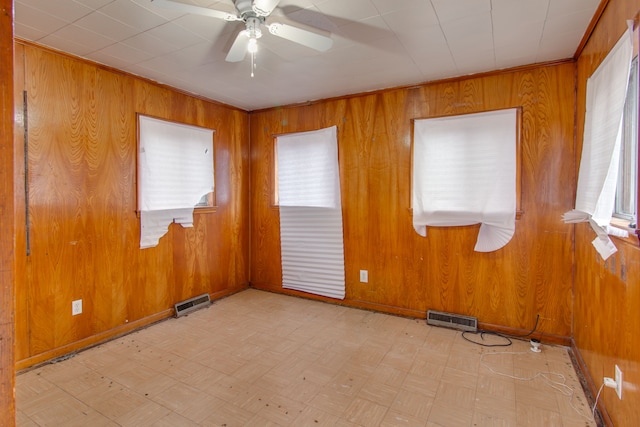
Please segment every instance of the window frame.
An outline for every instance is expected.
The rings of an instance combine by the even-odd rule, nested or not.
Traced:
[[[616,212],[618,204],[617,199],[611,221],[611,225],[617,228],[623,229],[629,232],[630,236],[626,238],[614,236],[609,236],[622,242],[633,243],[640,245],[640,229],[637,222],[640,218],[640,51],[639,47],[640,43],[640,13],[638,13],[634,19],[633,36],[633,55],[632,68],[635,64],[636,77],[635,82],[637,86],[636,97],[637,106],[635,120],[636,118],[636,187],[635,191],[636,203],[636,208],[635,219],[629,216],[621,218]],[[636,227],[631,229],[630,225],[635,221]]]
[[[217,211],[216,186],[216,181],[215,177],[216,169],[215,137],[216,131],[214,128],[179,121],[148,114],[137,112],[136,115],[136,169],[136,215],[140,218],[141,206],[141,178],[140,155],[141,137],[140,132],[141,128],[140,123],[140,118],[145,117],[157,120],[171,124],[196,128],[204,129],[212,132],[211,147],[212,151],[213,185],[213,191],[203,196],[206,197],[207,203],[206,205],[199,203],[193,206],[193,214],[202,214],[211,213]]]
[[[516,145],[515,150],[516,159],[515,160],[516,174],[515,178],[516,194],[516,220],[520,220],[524,212],[522,205],[522,128],[523,106],[517,106],[515,107],[509,107],[486,110],[460,113],[454,113],[435,115],[437,114],[420,117],[411,118],[410,166],[409,171],[409,213],[413,215],[412,197],[413,193],[413,177],[415,160],[414,157],[414,149],[415,137],[414,132],[415,126],[414,122],[418,120],[438,118],[461,116],[469,114],[484,113],[512,109],[516,109],[516,132],[515,141]]]
[[[624,113],[631,113],[631,117],[626,114],[623,115],[623,119],[622,128],[623,128],[620,157],[618,177],[614,210],[612,217],[616,219],[615,223],[623,225],[624,229],[637,222],[638,206],[638,140],[638,109],[639,105],[638,90],[638,56],[636,55],[632,61],[628,92],[625,102],[625,108]],[[625,177],[624,169],[625,161],[625,143],[628,143],[626,136],[631,136],[632,139],[631,144],[633,149],[631,158],[633,159],[631,177]],[[631,190],[635,203],[633,203],[635,212],[631,213],[622,211],[620,197],[624,196],[623,190]],[[631,132],[626,132],[626,126],[630,118],[633,120],[631,124]],[[628,104],[630,100],[636,101],[631,107]],[[626,186],[634,187],[627,189]]]

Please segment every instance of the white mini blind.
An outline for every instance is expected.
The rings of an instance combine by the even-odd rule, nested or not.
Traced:
[[[278,194],[280,217],[281,257],[284,288],[296,290],[343,300],[345,293],[344,253],[342,217],[337,144],[337,127],[331,127],[316,131],[297,133],[279,136],[276,141],[278,186]]]
[[[412,200],[414,229],[421,235],[426,236],[426,226],[459,226],[481,224],[475,250],[481,252],[495,251],[508,243],[515,232],[516,190],[516,155],[517,109],[495,111],[419,120],[414,120],[413,171]]]
[[[167,231],[170,224],[176,222],[186,226],[193,226],[193,208],[203,196],[214,191],[213,148],[213,130],[170,122],[145,116],[139,114],[139,151],[138,156],[139,166],[138,201],[141,218],[141,233],[140,248],[156,246],[159,240]]]
[[[606,259],[618,250],[607,235],[627,236],[628,232],[609,226],[614,206],[619,164],[619,158],[622,133],[621,127],[633,52],[632,33],[630,28],[619,40],[611,51],[587,81],[585,121],[583,139],[583,145],[580,164],[575,209],[563,214],[563,220],[568,223],[589,222],[597,235],[592,243],[600,255]]]

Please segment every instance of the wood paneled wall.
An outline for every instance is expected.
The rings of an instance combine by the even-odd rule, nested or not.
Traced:
[[[274,135],[310,130],[337,125],[342,195],[346,275],[346,304],[423,317],[428,308],[476,316],[486,326],[516,330],[530,330],[540,315],[538,329],[549,339],[567,343],[571,334],[572,310],[572,254],[573,228],[562,223],[561,214],[573,207],[575,186],[574,125],[575,99],[575,63],[570,62],[416,86],[311,103],[307,105],[264,110],[251,113],[251,257],[251,277],[253,286],[282,292],[278,208],[273,206]],[[517,221],[514,239],[504,248],[492,253],[473,252],[479,226],[428,229],[428,237],[423,238],[413,230],[410,204],[412,119],[500,109],[522,107],[522,217]],[[369,283],[359,283],[360,269],[369,270]]]
[[[0,426],[11,426],[15,424],[15,413],[14,390],[15,379],[14,362],[14,277],[15,273],[14,254],[14,209],[13,128],[14,124],[13,95],[13,0],[0,0],[0,95],[0,154]]]
[[[640,252],[637,239],[613,239],[619,251],[604,263],[590,244],[596,235],[587,224],[578,224],[575,233],[575,252],[576,272],[575,277],[574,344],[592,380],[592,388],[595,392],[601,385],[605,376],[613,377],[616,363],[622,369],[624,378],[623,399],[619,401],[613,389],[603,389],[601,399],[606,409],[604,417],[608,424],[620,427],[640,425],[640,346],[637,341],[640,334]],[[640,8],[640,0],[610,0],[589,41],[578,59],[577,104],[577,142],[576,159],[579,164],[584,126],[586,87],[587,80],[626,29],[626,21],[635,17]]]
[[[27,185],[17,189],[17,213],[27,209],[28,217],[23,214],[17,232],[17,262],[21,266],[17,275],[16,352],[19,368],[57,356],[170,315],[174,303],[202,293],[221,296],[241,289],[249,285],[249,117],[248,112],[195,98],[137,78],[34,46],[18,43],[17,47],[16,86],[23,85],[28,101]],[[214,129],[216,208],[214,212],[194,214],[194,228],[185,228],[173,223],[156,248],[139,250],[139,220],[136,214],[136,149],[137,145],[136,112]],[[83,299],[83,314],[71,316],[71,300]],[[16,164],[24,164],[24,158],[17,148]],[[17,135],[16,146],[23,147],[24,140]],[[24,168],[17,173],[24,176]]]

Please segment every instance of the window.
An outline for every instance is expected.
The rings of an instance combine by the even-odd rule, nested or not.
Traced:
[[[421,236],[426,236],[426,226],[460,226],[481,224],[475,250],[479,252],[490,252],[499,249],[508,243],[514,234],[517,205],[517,194],[518,110],[509,109],[479,113],[414,120],[412,202],[414,228]]]
[[[618,218],[629,224],[632,228],[636,228],[638,200],[637,202],[638,165],[638,57],[632,62],[622,122],[622,132],[619,171],[615,202],[614,217]]]
[[[194,126],[166,121],[146,116],[138,115],[139,132],[138,163],[138,207],[141,218],[141,248],[156,246],[159,240],[167,231],[169,226],[173,221],[186,227],[192,226],[194,208],[214,207],[214,183],[213,130]]]
[[[608,235],[627,237],[628,231],[611,226],[612,215],[616,210],[616,193],[620,194],[619,201],[624,205],[624,192],[629,190],[627,185],[619,185],[619,172],[623,135],[623,119],[625,107],[625,100],[628,96],[629,73],[631,68],[633,53],[632,33],[629,29],[618,41],[587,81],[586,94],[585,122],[576,196],[575,208],[563,215],[563,220],[568,223],[589,222],[597,237],[591,242],[604,261],[618,250]]]
[[[276,140],[277,201],[279,205],[282,273],[283,287],[338,299],[345,299],[345,278],[342,216],[337,141],[337,130],[336,126],[315,131],[296,133],[278,136]]]

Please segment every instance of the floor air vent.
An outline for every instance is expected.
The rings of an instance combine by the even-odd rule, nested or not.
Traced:
[[[210,299],[209,294],[203,294],[203,295],[191,298],[187,300],[174,304],[176,318],[190,313],[198,309],[210,306]]]
[[[476,332],[477,330],[477,318],[473,317],[459,315],[450,313],[440,312],[432,310],[428,310],[427,315],[427,324],[435,326],[439,326],[467,331]]]

